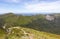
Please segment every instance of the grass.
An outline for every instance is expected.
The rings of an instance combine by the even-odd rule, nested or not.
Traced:
[[[8,39],[29,39],[31,37],[32,39],[60,39],[60,35],[52,34],[52,33],[47,33],[47,32],[38,31],[33,29],[29,29],[29,28],[23,28],[23,27],[20,27],[20,29],[13,29],[12,32],[14,31],[14,33],[12,33],[10,35],[8,35]],[[4,36],[6,34],[2,33],[3,31],[1,32],[1,30],[0,30],[0,39],[4,39]],[[25,35],[21,29],[23,29],[26,33],[29,33],[28,35]],[[2,33],[2,34],[1,33]],[[18,34],[18,35],[17,34]]]
[[[4,39],[5,38],[5,34],[4,30],[0,29],[0,39]]]

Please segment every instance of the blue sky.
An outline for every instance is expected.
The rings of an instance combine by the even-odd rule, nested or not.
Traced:
[[[60,0],[0,0],[0,14],[11,12],[16,13],[60,13]]]

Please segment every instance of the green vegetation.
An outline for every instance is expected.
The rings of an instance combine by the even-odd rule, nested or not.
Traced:
[[[11,13],[8,14],[0,15],[0,38],[3,39],[60,39],[60,26],[59,22],[60,22],[59,18],[60,18],[59,14],[54,14],[52,15],[56,18],[55,19],[51,21],[45,19],[47,18],[44,16],[47,16],[42,14],[38,15],[26,16],[13,14]],[[56,16],[57,15],[59,16]],[[3,28],[4,27],[6,28]],[[28,34],[25,34],[26,33]]]

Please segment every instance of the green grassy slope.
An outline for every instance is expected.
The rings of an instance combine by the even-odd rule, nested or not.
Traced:
[[[33,29],[29,29],[29,28],[23,28],[23,27],[20,27],[20,29],[12,29],[12,31],[11,34],[9,34],[10,35],[6,34],[7,35],[9,36],[7,37],[8,39],[60,39],[60,35],[52,34],[50,33],[39,31]],[[29,34],[24,34],[24,32]],[[22,30],[22,29],[24,29]],[[13,32],[15,32],[13,33]],[[24,31],[23,31],[24,30]]]
[[[0,39],[4,39],[5,37],[5,31],[1,29],[0,30]]]

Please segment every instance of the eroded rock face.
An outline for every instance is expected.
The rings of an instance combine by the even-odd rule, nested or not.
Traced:
[[[45,18],[46,16],[46,20],[50,21],[54,21],[54,22],[56,25],[60,25],[60,15],[46,15]]]
[[[46,15],[46,20],[47,20],[51,21],[55,19],[53,15]]]

